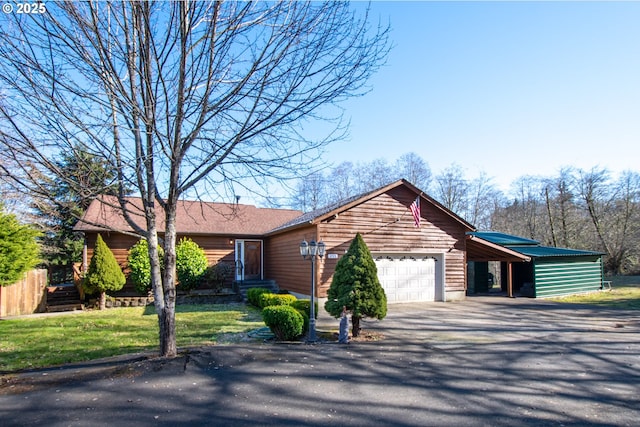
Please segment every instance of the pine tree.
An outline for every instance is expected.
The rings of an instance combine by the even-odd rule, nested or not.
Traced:
[[[126,281],[126,278],[117,262],[114,255],[103,240],[100,234],[98,234],[93,255],[91,259],[87,274],[84,279],[83,285],[87,293],[91,293],[100,292],[100,309],[105,309],[105,303],[106,291],[116,291],[122,289]]]
[[[18,220],[15,215],[4,213],[2,205],[0,203],[0,286],[10,286],[22,278],[25,273],[36,266],[39,261],[39,248],[35,238],[40,234],[31,226],[21,224]]]
[[[352,336],[357,337],[360,331],[360,318],[367,317],[382,319],[386,316],[387,308],[386,296],[377,276],[377,268],[369,250],[361,235],[358,233],[352,242],[347,252],[337,263],[332,282],[328,291],[328,298],[324,308],[333,316],[337,318],[341,315],[344,307],[352,313]]]

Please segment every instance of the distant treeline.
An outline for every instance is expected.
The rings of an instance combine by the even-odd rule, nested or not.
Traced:
[[[611,171],[598,167],[588,170],[564,167],[554,177],[523,176],[513,182],[509,194],[504,194],[485,172],[474,178],[467,178],[462,168],[455,163],[434,177],[427,163],[415,153],[406,153],[393,163],[380,159],[365,163],[344,162],[331,169],[310,175],[299,181],[292,199],[291,206],[306,212],[379,187],[398,179],[405,178],[472,224],[479,230],[494,230],[537,240],[545,245],[599,251],[605,254],[605,268],[608,273],[617,274],[640,273],[640,173],[633,171]]]

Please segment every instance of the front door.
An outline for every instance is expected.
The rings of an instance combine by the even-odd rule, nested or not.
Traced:
[[[236,280],[262,280],[262,241],[258,240],[236,240],[235,252],[236,268]]]

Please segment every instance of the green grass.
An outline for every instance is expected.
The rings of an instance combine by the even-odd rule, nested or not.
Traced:
[[[49,316],[36,316],[27,318],[0,320],[0,371],[13,371],[25,369],[52,366],[144,351],[156,350],[158,346],[158,322],[153,306],[134,308],[122,308]],[[223,305],[182,305],[176,307],[176,331],[178,347],[204,345],[232,341],[237,334],[264,326],[259,311],[243,304],[227,304]]]
[[[640,309],[640,276],[616,276],[611,278],[612,286],[612,290],[591,293],[582,295],[576,295],[551,299],[554,301],[569,303],[592,304],[608,308],[621,309]]]

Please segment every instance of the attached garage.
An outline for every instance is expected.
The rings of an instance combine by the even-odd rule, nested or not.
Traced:
[[[442,272],[438,272],[438,266],[442,265],[442,255],[418,254],[406,253],[408,254],[373,254],[378,272],[378,278],[385,291],[388,303],[444,301],[443,276]]]
[[[316,286],[316,297],[325,299],[331,285],[336,265],[346,252],[357,233],[362,236],[377,266],[378,277],[385,291],[388,303],[428,301],[451,301],[464,299],[466,290],[466,232],[473,230],[473,226],[462,219],[407,181],[401,180],[372,191],[346,199],[329,206],[307,213],[269,232],[265,237],[265,276],[276,281],[280,288],[301,296],[310,295],[309,278],[314,274]],[[297,253],[302,240],[324,242],[327,253],[312,273],[311,264]]]

